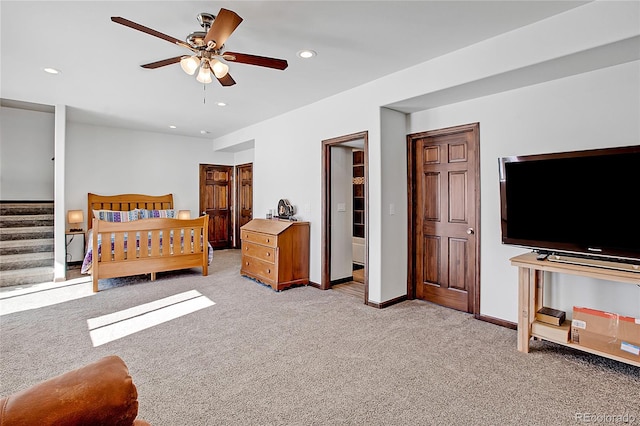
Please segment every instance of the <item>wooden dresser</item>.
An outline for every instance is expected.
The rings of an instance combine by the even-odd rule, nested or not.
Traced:
[[[241,274],[271,286],[274,290],[279,291],[296,284],[309,284],[309,261],[310,229],[309,222],[301,222],[282,220],[254,219],[241,227],[242,259]]]

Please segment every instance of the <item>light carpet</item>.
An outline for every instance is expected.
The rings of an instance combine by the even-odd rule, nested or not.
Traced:
[[[3,396],[113,353],[125,359],[139,392],[139,417],[157,426],[166,425],[542,425],[582,424],[585,419],[611,419],[622,415],[640,425],[640,368],[548,343],[534,342],[529,355],[516,351],[516,331],[476,320],[470,315],[414,299],[383,309],[371,308],[349,295],[302,286],[278,292],[239,275],[240,255],[238,250],[217,251],[207,278],[196,269],[159,275],[153,283],[145,277],[101,281],[102,292],[43,307],[0,316],[0,392]],[[87,321],[194,290],[215,303],[94,348]],[[10,297],[3,289],[0,311],[23,296]]]

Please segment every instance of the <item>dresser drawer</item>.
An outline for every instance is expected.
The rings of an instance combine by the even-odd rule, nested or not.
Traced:
[[[272,284],[276,282],[276,266],[272,263],[267,262],[254,258],[243,256],[242,259],[242,264],[241,273],[254,277],[268,284]]]
[[[262,260],[271,263],[275,263],[275,257],[276,249],[271,247],[255,244],[244,240],[242,243],[242,250],[243,256],[248,256]]]
[[[257,244],[264,245],[271,247],[277,247],[277,236],[255,232],[249,231],[244,231],[244,229],[241,233],[241,239],[244,243],[244,241],[252,242]]]

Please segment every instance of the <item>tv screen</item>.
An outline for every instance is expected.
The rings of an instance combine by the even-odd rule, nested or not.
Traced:
[[[501,226],[503,243],[530,248],[546,253],[568,253],[633,263],[640,263],[640,146],[614,148],[500,158],[500,172]]]

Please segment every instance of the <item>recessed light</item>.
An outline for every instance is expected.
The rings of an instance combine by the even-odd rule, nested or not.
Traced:
[[[200,132],[202,135],[209,134],[210,132],[206,130],[201,130]]]
[[[217,102],[217,104],[216,105],[220,107],[224,107],[228,105],[224,102]]]
[[[314,51],[312,50],[302,50],[297,53],[297,54],[300,58],[307,59],[311,58],[317,55],[318,54]]]
[[[43,69],[46,73],[53,74],[59,74],[60,72],[60,71],[54,68],[53,68],[48,67]]]
[[[174,125],[170,125],[169,128],[174,129],[176,129],[178,127]]]

